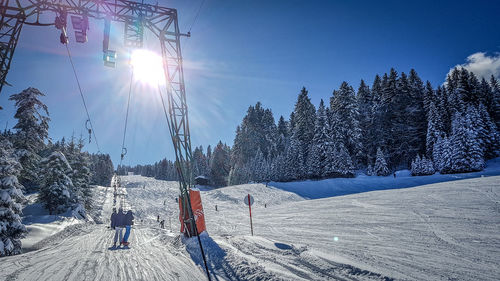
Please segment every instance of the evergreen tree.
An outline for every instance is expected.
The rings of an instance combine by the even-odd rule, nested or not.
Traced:
[[[316,115],[316,119],[314,131],[314,135],[312,143],[312,147],[308,157],[307,165],[306,165],[309,178],[319,178],[323,177],[325,172],[324,168],[327,164],[327,147],[331,141],[331,137],[329,136],[329,132],[330,132],[328,119],[325,108],[323,100],[321,100]]]
[[[413,176],[418,176],[431,175],[435,173],[434,165],[432,161],[424,156],[421,159],[419,155],[417,155],[415,159],[412,161],[411,168],[411,172]]]
[[[287,181],[291,181],[305,178],[305,172],[303,164],[303,154],[301,153],[301,149],[300,142],[297,137],[293,134],[290,139],[290,141],[287,147],[285,163],[285,167],[284,180]]]
[[[372,98],[372,107],[370,127],[371,128],[370,132],[371,138],[370,143],[368,147],[369,149],[368,153],[369,163],[373,163],[376,158],[376,153],[377,147],[381,147],[385,145],[382,133],[383,131],[383,126],[384,114],[385,107],[382,102],[382,81],[379,75],[376,75],[373,82],[371,90]]]
[[[335,177],[354,177],[354,166],[350,156],[347,150],[343,145],[341,142],[339,145],[338,143],[338,149],[335,149],[335,155],[331,170],[333,173]]]
[[[286,145],[286,141],[287,143],[289,137],[288,128],[288,124],[285,120],[283,116],[280,116],[277,127],[277,138],[276,153],[279,154],[283,154],[285,153]]]
[[[500,145],[500,135],[495,124],[492,120],[485,106],[481,103],[478,108],[479,114],[480,124],[472,124],[478,128],[479,126],[479,138],[482,139],[484,154],[486,159],[491,159],[496,157],[499,155]]]
[[[192,156],[193,162],[192,166],[193,170],[193,175],[194,177],[202,175],[207,176],[208,169],[207,165],[208,161],[207,162],[206,157],[203,152],[203,148],[201,145],[200,147],[196,147],[194,151]]]
[[[414,157],[418,154],[424,154],[425,152],[426,135],[427,131],[427,120],[423,118],[426,114],[425,106],[426,90],[421,79],[419,77],[414,69],[410,69],[409,80],[410,93],[409,91],[410,99],[406,109],[406,114],[408,117],[408,129],[405,133],[409,136],[408,140],[409,150],[408,156],[411,158],[405,158],[408,160]]]
[[[14,155],[12,144],[6,138],[0,137],[0,257],[13,255],[21,253],[21,239],[27,231],[25,227],[22,223],[21,214],[22,216],[22,202],[24,198],[22,191],[22,187],[19,183],[17,177],[20,174],[21,166]]]
[[[484,167],[484,163],[483,152],[477,131],[472,127],[475,119],[479,117],[474,107],[469,106],[466,114],[455,114],[452,125],[451,152],[452,150],[452,169],[448,172],[455,173],[459,173],[482,170]]]
[[[314,135],[314,127],[316,114],[316,110],[314,106],[311,102],[308,96],[308,91],[303,87],[298,97],[293,114],[293,122],[292,133],[294,138],[296,142],[294,145],[298,145],[299,150],[296,152],[300,154],[301,161],[300,166],[303,168],[307,159]],[[296,179],[302,178],[307,173],[303,170],[297,175],[301,175]]]
[[[271,158],[276,156],[277,130],[271,110],[263,108],[259,101],[255,106],[250,106],[240,126],[237,127],[233,148],[231,155],[231,169],[243,169],[249,162],[254,157],[259,149],[263,154],[264,158]],[[237,178],[242,175],[239,171],[230,172],[231,176],[230,182],[235,184],[242,183],[242,179]]]
[[[21,164],[23,168],[19,177],[20,183],[29,190],[33,190],[37,188],[38,184],[38,169],[41,158],[38,154],[44,147],[44,142],[48,137],[49,120],[47,106],[38,98],[45,95],[37,89],[30,87],[17,94],[11,95],[9,99],[15,101],[15,105],[17,109],[15,116],[18,121],[14,128],[16,132],[14,143]]]
[[[347,82],[343,82],[338,90],[335,90],[330,100],[330,115],[331,135],[336,145],[341,143],[347,150],[349,154],[353,159],[357,159],[360,155],[361,147],[361,132],[359,124],[358,110],[357,103],[353,89]]]
[[[75,188],[82,199],[82,202],[87,209],[91,208],[92,190],[90,184],[91,177],[90,166],[90,155],[86,152],[82,152],[82,148],[84,147],[84,140],[80,137],[78,144],[71,144],[71,146],[75,145],[74,154],[68,160],[72,170],[71,178]]]
[[[226,186],[228,181],[227,177],[228,177],[230,169],[230,157],[226,147],[225,147],[220,140],[213,152],[213,157],[212,164],[210,168],[212,177],[211,178],[212,184],[216,186]]]
[[[384,154],[380,148],[378,148],[377,151],[377,155],[374,168],[374,174],[378,176],[386,176],[390,174],[390,172],[387,166],[387,165]]]
[[[103,186],[109,186],[111,182],[111,179],[114,173],[114,169],[112,161],[109,154],[92,154],[91,157],[91,172],[92,176],[91,180],[91,184]],[[142,176],[153,176],[153,173],[150,171],[146,171]]]
[[[496,124],[497,130],[499,130],[500,132],[500,84],[496,78],[492,75],[490,80],[491,92],[491,99],[490,114],[492,121]]]
[[[55,151],[48,157],[42,160],[44,178],[43,179],[43,183],[40,189],[39,199],[43,204],[45,208],[49,210],[50,214],[59,213],[66,210],[73,203],[74,195],[72,196],[71,191],[75,189],[69,175],[71,174],[72,170],[64,154],[58,151]]]
[[[374,149],[371,147],[373,144],[373,139],[371,122],[373,117],[372,118],[373,99],[369,88],[362,79],[357,94],[357,101],[359,112],[359,121],[360,131],[362,132],[360,140],[361,144],[361,149],[360,153],[363,157],[358,160],[365,166],[373,160],[370,157],[370,152]]]

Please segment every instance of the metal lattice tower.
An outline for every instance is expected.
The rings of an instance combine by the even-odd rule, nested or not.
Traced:
[[[0,0],[0,12],[1,16],[0,21],[0,93],[6,81],[6,79],[19,37],[25,17],[24,13],[18,9],[11,9],[9,6],[9,0]]]
[[[158,37],[160,41],[165,76],[169,118],[169,128],[176,156],[176,165],[180,181],[180,193],[182,198],[184,213],[189,214],[189,219],[185,220],[185,224],[191,231],[191,235],[198,235],[189,197],[189,190],[192,186],[191,167],[191,146],[186,98],[180,42],[180,36],[187,36],[179,31],[177,10],[157,5],[147,4],[123,0],[19,0],[15,1],[0,0],[0,11],[1,15],[0,28],[0,56],[1,61],[0,76],[0,89],[6,83],[6,79],[23,24],[27,24],[40,26],[53,25],[53,23],[43,24],[39,22],[40,14],[50,12],[63,17],[74,15],[91,18],[124,23],[125,27],[125,47],[143,47],[143,32],[145,27]]]

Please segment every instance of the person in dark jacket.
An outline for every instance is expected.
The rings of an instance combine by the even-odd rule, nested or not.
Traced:
[[[122,208],[119,208],[118,212],[114,218],[114,221],[112,221],[111,225],[114,226],[115,232],[114,240],[114,244],[113,247],[115,248],[119,237],[120,241],[120,247],[122,244],[123,230],[125,226],[125,215]]]
[[[111,226],[110,224],[111,229],[113,229],[114,231],[116,222],[116,217],[117,213],[116,212],[116,208],[113,208],[113,214],[112,212],[110,220],[111,222]]]
[[[129,244],[128,239],[130,235],[131,226],[134,224],[133,220],[135,219],[131,210],[130,210],[126,213],[125,218],[125,234],[122,243],[126,246],[130,245]]]

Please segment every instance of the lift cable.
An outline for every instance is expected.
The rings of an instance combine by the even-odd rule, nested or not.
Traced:
[[[98,150],[97,154],[101,153],[101,152],[92,122],[90,116],[86,103],[77,73],[72,59],[71,53],[68,46],[68,45],[67,41],[65,45],[67,52],[68,56],[72,67],[74,74],[78,87],[83,104],[87,115],[87,120],[90,126],[90,130],[91,130]]]
[[[133,76],[134,70],[132,69],[131,73],[129,89],[127,106],[125,122],[124,129],[123,137],[122,142],[121,152],[120,165],[121,167],[123,160],[124,156],[127,154],[127,150],[125,147],[125,142],[127,127],[128,123],[128,119],[130,103],[131,96],[132,90],[133,80]]]
[[[206,272],[208,280],[211,281],[210,273],[208,267],[208,266],[205,255],[200,236],[198,232],[196,224],[196,219],[195,221],[194,228],[197,238],[199,245],[201,254],[203,259]],[[170,131],[172,129],[170,125],[169,119],[168,116],[163,97],[160,86],[158,83],[158,92],[160,96],[164,114]],[[187,200],[187,205],[188,203],[190,209],[191,207],[192,209],[190,200]]]
[[[199,16],[203,6],[205,2],[205,0],[203,0],[200,5],[196,15],[192,23],[190,28],[189,29],[188,33],[190,33]]]

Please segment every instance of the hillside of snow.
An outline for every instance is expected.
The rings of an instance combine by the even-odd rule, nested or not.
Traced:
[[[486,176],[496,176],[500,175],[500,157],[487,161],[487,166],[483,171],[476,172],[453,174],[443,174],[437,173],[433,175],[425,176],[412,176],[409,170],[396,171],[396,178],[392,175],[386,176],[367,176],[362,173],[358,174],[355,178],[335,178],[320,180],[312,180],[293,182],[271,182],[268,184],[287,191],[293,192],[301,196],[312,199],[325,198],[335,196],[352,194],[370,191],[404,188],[419,186],[429,184]]]
[[[432,184],[402,189],[375,191],[321,199],[309,200],[290,192],[260,184],[249,184],[201,191],[208,233],[201,235],[213,280],[498,280],[500,273],[500,175]],[[113,200],[111,189],[105,194],[100,214],[103,224],[88,223],[68,228],[46,242],[40,249],[16,256],[0,259],[0,280],[206,280],[196,238],[184,239],[179,236],[178,209],[175,199],[178,193],[178,183],[155,180],[139,176],[122,177],[124,198],[116,201],[136,211],[136,223],[132,232],[130,249],[110,250],[113,233],[108,227]],[[254,236],[250,235],[248,208],[243,202],[243,197],[249,193],[256,199],[252,208]],[[165,229],[160,229],[157,219],[165,220]],[[308,182],[303,182],[302,189],[315,188]]]

